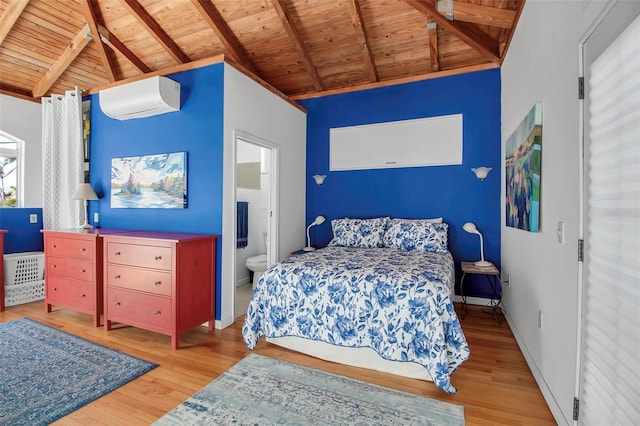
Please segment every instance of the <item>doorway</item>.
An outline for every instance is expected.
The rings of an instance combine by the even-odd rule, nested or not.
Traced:
[[[640,300],[640,290],[638,286],[640,247],[640,147],[638,137],[640,133],[640,58],[640,2],[615,2],[582,45],[584,85],[583,121],[584,127],[582,222],[584,246],[584,260],[582,264],[580,338],[574,419],[581,424],[639,424],[640,412],[637,403],[640,398],[640,376],[637,366],[640,361],[640,335],[636,325]]]
[[[236,247],[234,259],[234,281],[235,285],[234,300],[234,319],[245,314],[256,283],[266,268],[275,262],[278,243],[277,222],[277,145],[248,134],[236,131],[235,142],[235,175],[236,179],[235,192],[236,211],[234,228],[236,232]]]

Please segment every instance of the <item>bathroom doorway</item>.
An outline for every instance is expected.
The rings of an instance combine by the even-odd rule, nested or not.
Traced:
[[[235,170],[236,180],[235,196],[236,200],[236,225],[235,278],[234,317],[237,318],[245,314],[256,283],[266,268],[275,263],[277,251],[277,146],[253,136],[236,132],[235,144],[236,154]]]

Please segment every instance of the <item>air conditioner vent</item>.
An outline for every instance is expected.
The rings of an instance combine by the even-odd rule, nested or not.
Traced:
[[[100,91],[99,96],[99,101],[102,111],[109,117],[120,120],[149,117],[156,115],[180,110],[180,84],[164,76],[155,76],[149,78],[125,84]]]

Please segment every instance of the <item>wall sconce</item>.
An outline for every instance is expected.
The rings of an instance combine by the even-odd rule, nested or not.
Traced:
[[[478,179],[482,181],[484,180],[492,169],[492,167],[479,167],[477,168],[473,168],[471,169],[475,174]]]
[[[471,222],[468,222],[463,225],[463,228],[466,232],[476,234],[480,237],[481,260],[473,262],[475,266],[482,267],[487,267],[492,265],[492,263],[485,260],[483,250],[483,239],[482,235],[478,230],[475,224]]]
[[[73,197],[74,200],[83,200],[84,206],[84,222],[81,226],[81,229],[90,229],[94,227],[88,223],[88,204],[87,200],[98,200],[98,197],[92,188],[89,183],[80,183],[77,187]]]
[[[319,187],[323,183],[326,177],[326,175],[316,175],[312,176],[315,181],[315,182]]]
[[[307,228],[306,232],[307,236],[307,246],[302,249],[305,251],[313,251],[316,249],[315,248],[311,246],[309,232],[311,227],[314,226],[319,225],[325,222],[325,217],[321,215],[320,215],[315,218],[315,219]]]

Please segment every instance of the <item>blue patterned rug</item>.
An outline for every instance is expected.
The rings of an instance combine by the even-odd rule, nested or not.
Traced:
[[[158,426],[171,425],[313,425],[464,425],[464,407],[386,388],[341,376],[284,362],[254,354],[250,354],[200,391],[153,424]]]
[[[26,318],[0,324],[0,425],[43,425],[48,424],[153,369],[156,365],[80,338]]]

